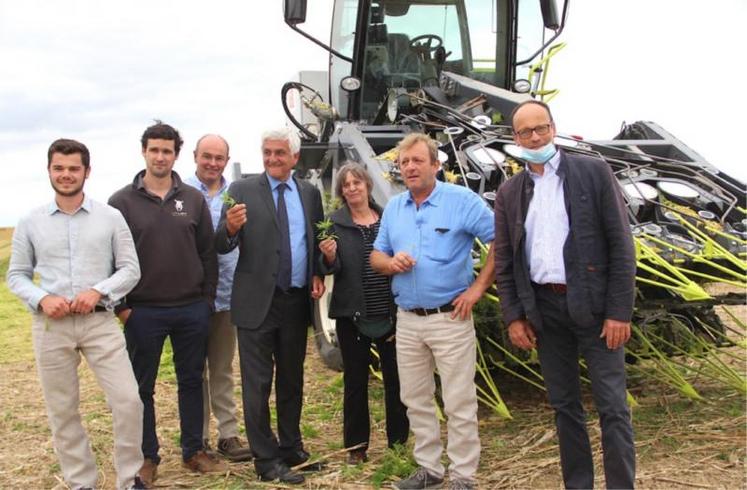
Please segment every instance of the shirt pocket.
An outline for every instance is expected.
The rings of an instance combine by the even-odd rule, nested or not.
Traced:
[[[424,251],[426,256],[435,261],[445,263],[449,263],[455,258],[457,250],[457,246],[456,231],[447,227],[435,227],[429,240],[428,247]]]

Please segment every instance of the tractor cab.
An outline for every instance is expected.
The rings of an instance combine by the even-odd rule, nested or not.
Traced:
[[[561,32],[563,24],[554,0],[335,0],[329,46],[312,39],[330,51],[327,99],[342,119],[372,125],[392,124],[399,115],[418,112],[422,99],[427,98],[453,108],[480,94],[485,94],[496,121],[530,93],[530,63],[538,57]],[[310,39],[298,26],[305,18],[305,1],[286,0],[286,23]]]

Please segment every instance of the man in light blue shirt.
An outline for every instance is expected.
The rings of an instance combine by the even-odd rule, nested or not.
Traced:
[[[94,201],[84,195],[83,188],[90,171],[90,155],[85,145],[73,140],[60,139],[53,142],[48,151],[48,174],[56,196],[54,202],[37,208],[19,222],[13,235],[12,250],[7,276],[8,287],[33,311],[32,336],[37,366],[43,392],[55,449],[66,484],[71,488],[94,488],[98,485],[96,462],[79,416],[78,367],[82,353],[104,391],[112,413],[114,432],[114,463],[117,475],[117,488],[145,488],[137,475],[143,461],[141,446],[143,407],[138,394],[138,386],[126,351],[124,337],[112,309],[141,279],[138,259],[130,231],[122,215],[114,208]],[[34,272],[40,276],[39,285],[33,282]]]
[[[385,209],[371,259],[373,269],[393,277],[392,287],[397,305],[397,355],[402,401],[407,406],[410,425],[416,439],[413,455],[419,467],[412,476],[397,483],[397,488],[429,488],[442,485],[445,471],[441,461],[440,429],[433,398],[435,390],[434,367],[439,371],[447,420],[450,483],[456,488],[474,488],[480,450],[477,423],[477,400],[474,382],[476,353],[474,326],[470,310],[492,282],[494,263],[490,258],[474,282],[471,252],[475,237],[490,245],[491,258],[494,234],[493,213],[479,196],[466,188],[436,181],[440,165],[437,159],[437,143],[426,135],[414,133],[404,138],[398,145],[400,170],[408,191],[391,199]]]
[[[215,312],[211,315],[207,345],[207,360],[203,378],[204,416],[203,431],[204,447],[209,449],[211,408],[218,422],[218,452],[229,460],[235,462],[251,460],[251,450],[240,442],[237,424],[232,365],[236,348],[236,327],[232,324],[230,316],[230,301],[234,274],[238,257],[238,249],[227,254],[218,256],[218,269],[219,275],[215,303]],[[204,196],[209,207],[214,230],[218,225],[223,204],[223,195],[227,189],[227,183],[223,173],[229,160],[229,146],[226,140],[219,135],[207,134],[200,138],[193,153],[196,166],[196,173],[185,178],[184,182],[198,189]]]

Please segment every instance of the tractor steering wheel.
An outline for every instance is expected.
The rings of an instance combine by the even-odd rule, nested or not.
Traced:
[[[411,49],[427,49],[427,51],[432,52],[443,45],[443,39],[437,35],[433,34],[424,34],[415,37],[411,40],[409,45]],[[422,44],[418,44],[419,41],[426,41]],[[433,45],[434,41],[439,44]]]

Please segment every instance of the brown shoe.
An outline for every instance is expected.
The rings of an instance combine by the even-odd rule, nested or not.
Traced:
[[[238,437],[232,437],[225,439],[219,439],[218,444],[218,452],[227,459],[232,462],[239,462],[250,461],[252,458],[252,453],[250,448],[243,446]]]
[[[139,478],[146,488],[151,488],[153,484],[157,478],[157,472],[158,464],[149,458],[145,458],[142,466],[138,473]]]
[[[199,451],[187,460],[183,461],[182,466],[194,472],[203,473],[224,473],[229,469],[226,463],[210,457],[204,450],[203,451]]]

